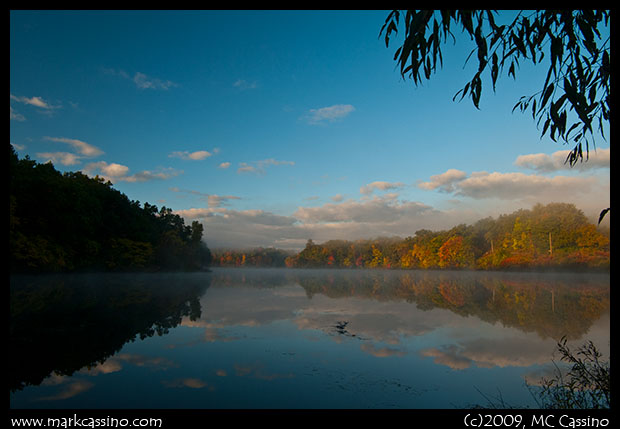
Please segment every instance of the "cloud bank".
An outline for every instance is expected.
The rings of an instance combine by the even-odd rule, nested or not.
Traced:
[[[565,170],[591,170],[601,168],[610,168],[610,149],[596,149],[589,152],[587,161],[579,162],[572,168],[566,161],[568,154],[572,151],[557,151],[550,155],[541,153],[524,155],[519,156],[515,162],[517,166],[533,170],[539,173],[547,173]]]
[[[210,248],[229,247],[276,247],[286,249],[302,249],[309,238],[319,242],[335,239],[351,240],[370,238],[381,236],[400,236],[413,235],[416,230],[423,228],[436,229],[445,224],[455,224],[462,221],[464,213],[443,212],[417,201],[400,201],[394,193],[358,201],[352,199],[336,203],[329,203],[315,207],[299,207],[292,215],[283,215],[261,210],[236,210],[219,206],[181,210],[175,212],[186,219],[186,223],[197,219],[205,225],[205,238]],[[477,220],[477,216],[472,214],[471,221]]]
[[[359,187],[359,198],[346,198],[341,194],[333,195],[328,203],[312,206],[299,206],[291,214],[278,214],[261,210],[236,210],[223,206],[232,196],[210,196],[207,208],[193,208],[176,212],[188,220],[200,220],[205,226],[205,237],[210,248],[231,247],[244,248],[261,246],[297,250],[302,249],[309,238],[321,243],[332,239],[353,240],[397,236],[403,238],[414,235],[420,229],[438,230],[451,228],[460,224],[470,224],[489,216],[495,217],[522,208],[531,208],[535,203],[565,202],[574,204],[594,220],[602,208],[609,206],[610,194],[609,175],[599,169],[609,168],[609,150],[597,150],[598,158],[590,157],[587,174],[571,175],[551,175],[547,173],[567,170],[561,161],[564,151],[548,155],[537,154],[519,157],[514,164],[535,171],[529,174],[521,172],[467,172],[452,168],[411,186],[403,182],[375,181]],[[255,172],[268,166],[287,163],[273,160],[265,160],[257,163],[241,165],[240,170]],[[433,204],[422,202],[427,192],[436,196],[450,193],[451,199],[442,198]],[[318,198],[304,198],[304,202],[309,205]],[[405,191],[409,194],[416,193],[417,198],[403,197]]]

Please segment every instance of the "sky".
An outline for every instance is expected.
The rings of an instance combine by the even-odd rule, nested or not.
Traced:
[[[51,163],[60,171],[77,171],[106,178],[130,199],[170,208],[189,224],[196,219],[205,225],[204,239],[211,249],[266,247],[300,250],[309,239],[319,243],[332,239],[351,240],[413,235],[420,229],[438,230],[552,202],[573,203],[595,222],[601,210],[610,205],[609,142],[598,136],[588,161],[571,168],[563,163],[570,146],[542,137],[531,115],[511,110],[521,96],[534,94],[541,88],[547,70],[522,63],[515,80],[502,74],[494,93],[486,80],[479,110],[468,99],[453,101],[453,97],[475,73],[476,61],[464,61],[473,47],[467,36],[443,46],[443,67],[419,86],[400,76],[393,57],[400,39],[396,38],[387,48],[379,33],[389,11],[372,10],[144,11],[23,11],[10,11],[10,141],[20,157]],[[501,11],[499,20],[511,13]]]

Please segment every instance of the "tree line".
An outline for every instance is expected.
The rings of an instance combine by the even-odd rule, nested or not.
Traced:
[[[293,252],[283,250],[274,248],[267,248],[257,247],[259,248],[241,250],[233,249],[214,249],[212,252],[212,265],[222,267],[284,267],[286,258],[292,256]]]
[[[610,265],[610,245],[609,232],[600,228],[589,222],[584,213],[572,204],[562,203],[550,203],[546,205],[538,204],[531,209],[521,209],[509,214],[502,215],[495,219],[489,217],[470,225],[460,224],[448,230],[434,231],[423,229],[406,238],[384,238],[354,241],[331,240],[319,245],[309,240],[303,250],[296,255],[288,257],[284,262],[287,267],[393,268],[410,269],[529,269],[536,268],[603,269],[608,270]]]
[[[198,270],[210,265],[211,252],[202,240],[203,225],[195,220],[190,226],[184,224],[183,218],[172,213],[171,209],[131,200],[121,192],[113,188],[112,183],[99,177],[91,178],[79,172],[69,172],[61,173],[50,163],[41,164],[26,157],[20,160],[10,144],[10,244],[10,272],[64,272],[93,270],[117,271]]]

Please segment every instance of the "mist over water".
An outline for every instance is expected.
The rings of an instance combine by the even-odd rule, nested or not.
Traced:
[[[10,365],[11,408],[454,408],[486,403],[480,392],[494,396],[499,390],[508,405],[536,407],[524,381],[533,385],[551,370],[556,342],[565,335],[575,346],[591,339],[605,356],[609,357],[609,274],[498,273],[457,271],[240,269],[216,268],[212,273],[65,275],[11,278]]]

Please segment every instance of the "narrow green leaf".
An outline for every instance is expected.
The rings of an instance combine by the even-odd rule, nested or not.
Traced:
[[[482,83],[480,78],[480,74],[478,71],[474,77],[474,79],[472,79],[472,87],[471,91],[472,101],[474,105],[478,110],[479,108],[479,104],[482,88]]]
[[[394,56],[393,60],[396,61],[399,56],[402,50],[402,46],[398,48],[395,53]]]
[[[505,24],[494,29],[494,32],[491,38],[490,46],[493,47],[498,40],[503,37],[505,28]]]
[[[544,107],[552,94],[554,90],[554,85],[552,81],[547,87],[544,92],[541,101],[540,109],[544,108]]]
[[[541,139],[544,136],[551,122],[551,118],[548,118],[545,122],[543,128],[542,134],[541,135]]]
[[[463,27],[467,30],[471,37],[472,34],[473,36],[474,29],[473,31],[472,12],[467,10],[466,10],[464,11],[460,11],[460,17],[463,24]]]
[[[448,10],[440,10],[442,22],[442,25],[444,33],[444,37],[446,37],[449,32],[450,26],[450,22],[452,17],[450,11]]]
[[[550,138],[555,142],[557,141],[555,135],[555,133],[557,128],[556,126],[552,124],[551,126],[550,133]]]
[[[610,208],[605,208],[607,209],[602,210],[599,216],[598,224],[600,224],[606,215],[610,210]]]
[[[522,41],[520,37],[513,33],[512,36],[512,41],[522,55],[525,56],[527,55],[525,46]]]
[[[499,71],[498,62],[498,58],[496,53],[493,53],[492,58],[492,62],[491,73],[493,89],[495,91],[496,87],[496,83]]]

